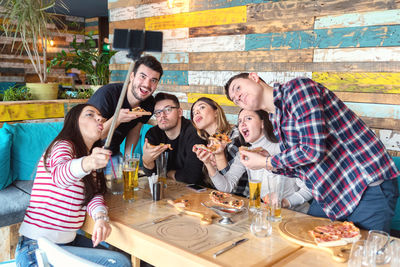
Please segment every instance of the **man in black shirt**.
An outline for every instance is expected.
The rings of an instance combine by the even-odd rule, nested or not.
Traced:
[[[130,81],[128,85],[127,94],[123,102],[117,121],[117,127],[113,135],[110,147],[114,155],[120,155],[120,145],[126,137],[125,150],[125,154],[130,154],[135,148],[139,138],[142,125],[150,119],[151,115],[146,116],[142,116],[129,113],[131,108],[140,107],[145,110],[153,113],[154,109],[154,98],[152,95],[156,89],[163,72],[161,64],[157,59],[151,56],[143,56],[135,62],[133,71],[130,75]],[[106,85],[97,90],[93,96],[89,99],[88,103],[92,104],[98,108],[102,115],[107,120],[104,124],[104,129],[102,135],[103,142],[104,142],[110,128],[115,110],[123,87],[123,83],[116,83]]]
[[[204,185],[205,183],[202,171],[203,164],[192,151],[193,145],[198,144],[206,144],[206,141],[200,138],[197,133],[191,122],[183,117],[183,111],[176,96],[165,93],[158,93],[155,98],[155,109],[154,113],[158,125],[150,129],[147,133],[145,143],[143,149],[143,164],[146,175],[150,176],[153,172],[156,173],[156,165],[155,160],[164,151],[168,152],[167,171],[167,177],[183,182],[193,184]],[[168,149],[168,144],[171,146],[172,150]],[[166,145],[157,146],[162,143]]]

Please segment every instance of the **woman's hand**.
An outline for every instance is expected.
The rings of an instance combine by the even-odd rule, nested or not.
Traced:
[[[93,247],[96,247],[100,242],[105,241],[108,236],[110,235],[111,231],[111,227],[109,223],[103,219],[100,219],[96,220],[93,231],[92,236]]]
[[[265,168],[266,168],[266,159],[268,155],[264,152],[264,155],[256,152],[252,152],[243,150],[239,152],[240,154],[240,160],[243,165],[248,168],[254,170]]]
[[[212,152],[206,149],[200,148],[195,148],[195,145],[192,150],[196,155],[198,159],[204,163],[205,164],[210,164],[210,165],[214,163],[215,165],[215,157]]]
[[[98,147],[94,147],[90,155],[83,158],[82,163],[82,167],[85,172],[93,171],[94,170],[104,168],[107,164],[109,160],[112,153],[112,151],[110,150]]]

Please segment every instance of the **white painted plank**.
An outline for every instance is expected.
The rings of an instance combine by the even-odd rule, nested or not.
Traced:
[[[229,36],[218,36],[204,37],[190,38],[189,48],[189,52],[211,52],[234,51],[245,51],[245,35],[231,35]]]
[[[189,85],[209,85],[224,86],[227,81],[234,75],[238,74],[241,72],[221,71],[188,71],[188,79]],[[305,77],[312,78],[312,72],[259,72],[258,75],[268,84],[272,86],[275,82],[283,83],[291,80],[297,77]]]
[[[381,61],[399,61],[400,55],[400,47],[380,47],[376,48],[356,48],[334,49],[314,49],[314,62],[367,62],[372,61],[376,62]]]
[[[189,12],[189,1],[183,0],[175,0],[172,7],[169,7],[167,1],[156,3],[146,4],[135,6],[121,7],[117,8],[109,9],[109,14],[110,22],[127,20],[158,16],[177,14],[182,13]]]
[[[171,39],[163,40],[163,47],[162,49],[164,53],[177,52],[188,52],[189,43],[189,39],[184,39],[186,38],[182,39]]]
[[[374,26],[372,25],[384,25],[399,24],[400,20],[400,9],[395,10],[391,10],[379,11],[360,13],[356,13],[346,14],[334,16],[329,16],[317,18],[315,22],[315,29],[347,27]]]
[[[400,151],[400,135],[399,133],[395,133],[391,130],[379,130],[378,133],[380,139],[383,143],[385,145],[386,149],[396,151]]]
[[[211,52],[234,51],[245,51],[245,35],[232,35],[230,36],[221,36],[201,37],[184,39],[171,39],[163,40],[163,52]]]
[[[109,20],[110,22],[127,20],[134,19],[135,17],[135,7],[131,6],[126,7],[120,8],[109,9]]]

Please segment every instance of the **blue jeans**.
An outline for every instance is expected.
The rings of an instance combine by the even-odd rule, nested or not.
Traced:
[[[397,179],[387,180],[376,186],[368,186],[364,192],[358,205],[354,211],[348,216],[343,218],[339,218],[340,221],[352,221],[356,225],[367,230],[381,230],[390,233],[390,227],[392,218],[394,214],[396,204],[399,193],[397,183]],[[317,201],[313,200],[308,212],[309,215],[328,218],[325,213]]]
[[[62,248],[77,256],[78,256],[87,260],[104,266],[115,267],[130,267],[131,263],[130,259],[121,253],[113,251],[108,250],[89,247],[85,247],[88,245],[92,245],[91,241],[84,237],[79,235],[78,234],[76,239],[70,243],[64,244],[59,244]],[[21,236],[18,243],[16,250],[16,263],[18,267],[36,267],[38,266],[36,257],[35,252],[38,247],[37,241],[23,236]]]

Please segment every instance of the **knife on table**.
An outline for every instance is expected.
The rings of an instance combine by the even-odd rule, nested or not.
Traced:
[[[227,251],[244,242],[248,241],[248,238],[244,238],[239,240],[235,242],[234,242],[230,245],[220,250],[213,254],[214,257],[216,257],[223,253]]]

